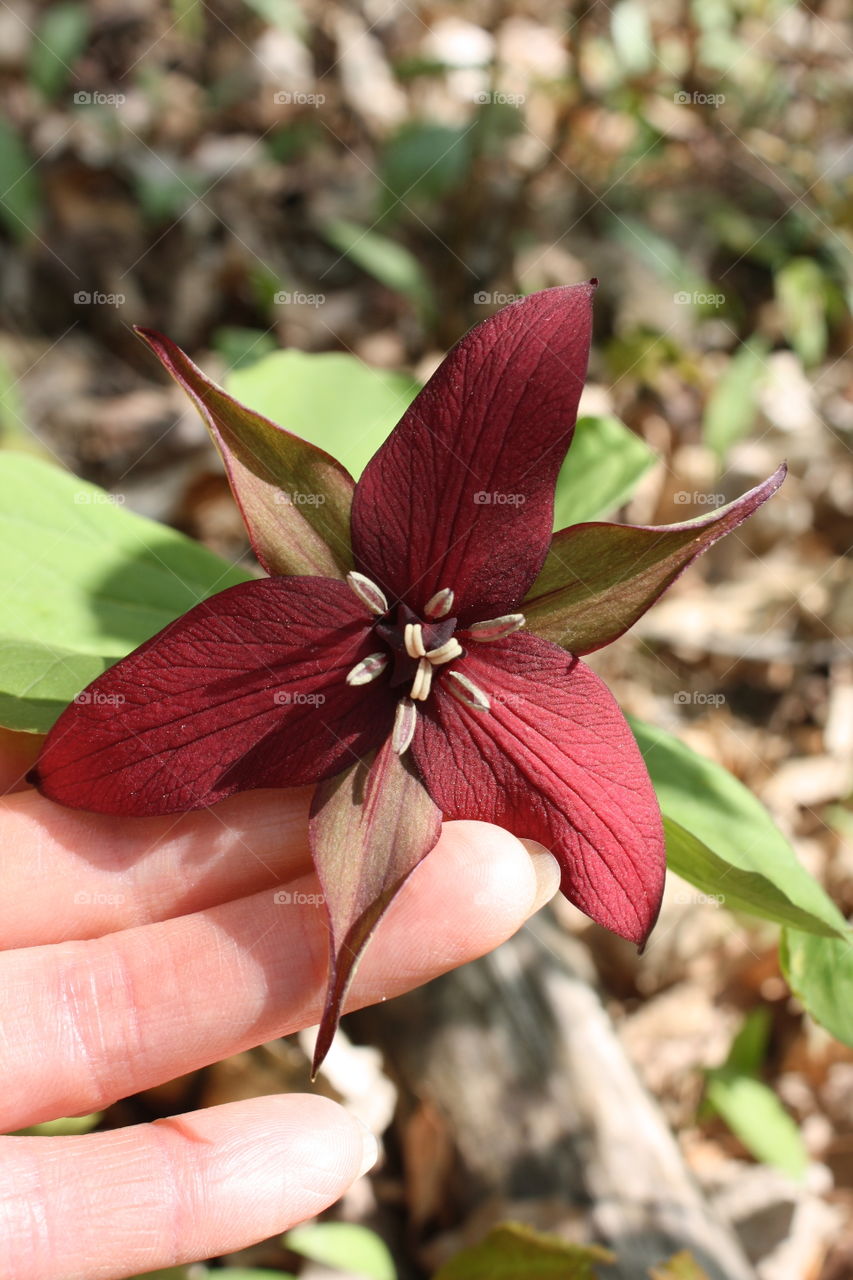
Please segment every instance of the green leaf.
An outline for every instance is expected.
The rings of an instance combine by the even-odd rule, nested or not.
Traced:
[[[191,400],[205,422],[224,463],[228,479],[261,564],[270,574],[315,575],[342,579],[352,566],[349,529],[353,479],[333,456],[240,402],[210,380],[172,341],[152,330],[136,330]],[[249,377],[257,365],[246,371]]]
[[[808,1164],[808,1156],[798,1127],[770,1088],[752,1076],[728,1067],[723,1067],[707,1072],[706,1100],[723,1119],[751,1154],[764,1163],[777,1167],[796,1180],[802,1179]]]
[[[374,453],[393,429],[419,390],[418,384],[404,374],[372,368],[346,353],[307,353],[289,350],[275,353],[227,377],[228,392],[255,411],[283,424],[286,428],[323,449],[339,460],[352,476],[357,479]]]
[[[649,1273],[650,1280],[710,1280],[708,1274],[698,1263],[688,1250],[681,1250],[667,1261],[652,1268]]]
[[[246,327],[234,326],[222,326],[214,331],[212,338],[213,347],[221,354],[230,369],[238,369],[248,367],[277,350],[275,339],[270,333]]]
[[[102,1112],[95,1112],[83,1116],[65,1117],[47,1121],[16,1131],[16,1136],[32,1136],[59,1137],[81,1135],[91,1132],[95,1128],[102,1118]]]
[[[838,937],[837,932],[821,919],[807,910],[800,909],[766,874],[741,869],[713,852],[705,843],[665,814],[664,819],[668,868],[696,887],[708,898],[732,911],[743,911],[781,925],[789,925],[826,937]]]
[[[8,452],[0,454],[0,592],[5,603],[0,636],[0,724],[45,733],[63,706],[100,672],[203,599],[250,576],[178,533],[123,509],[115,497],[33,456]]]
[[[569,525],[596,519],[601,515],[613,511],[629,499],[640,478],[655,463],[655,455],[646,444],[614,416],[604,415],[595,417],[587,416],[578,419],[573,441],[558,477],[555,496],[554,527],[557,531]]]
[[[346,1271],[348,1275],[357,1275],[368,1280],[396,1280],[396,1271],[390,1251],[376,1233],[358,1223],[306,1223],[289,1231],[282,1239],[286,1247],[313,1261]]]
[[[581,656],[609,643],[627,631],[696,557],[741,523],[777,490],[786,472],[782,466],[772,477],[730,504],[692,520],[669,526],[629,526],[601,523],[574,525],[555,533],[544,565],[525,602],[524,612],[531,631]]]
[[[853,1048],[853,943],[848,935],[847,939],[818,937],[793,929],[785,929],[780,947],[780,960],[783,973],[792,990],[813,1018],[841,1042]]]
[[[35,160],[12,125],[0,117],[0,220],[14,238],[21,241],[36,233],[42,218],[42,193]]]
[[[754,423],[757,413],[757,397],[766,374],[768,345],[764,339],[753,336],[731,359],[707,401],[703,423],[703,433],[706,444],[721,460],[725,457],[731,445],[749,433]]]
[[[810,922],[811,930],[827,936],[846,935],[845,919],[821,887],[798,862],[793,850],[759,801],[726,770],[693,752],[669,733],[634,719],[628,720],[646,761],[665,818],[684,829],[684,836],[674,830],[667,843],[673,843],[674,869],[705,892],[727,897],[765,895],[760,879],[766,883],[765,915],[782,923],[783,902]],[[737,871],[761,878],[747,881],[733,873]],[[693,837],[687,850],[685,836]],[[707,861],[709,852],[718,862]]]
[[[825,357],[828,339],[826,313],[827,301],[827,283],[820,265],[811,258],[799,257],[787,261],[776,273],[774,282],[777,301],[781,311],[784,334],[804,365],[809,366],[819,363]]]
[[[381,160],[381,176],[383,187],[383,204],[386,212],[394,212],[420,201],[439,199],[464,182],[469,175],[472,150],[471,125],[457,127],[448,125],[414,121],[405,124],[386,145]]]
[[[90,19],[87,5],[72,0],[50,5],[44,10],[44,15],[36,30],[29,61],[29,73],[31,81],[48,100],[54,99],[68,83],[73,74],[74,63],[85,47],[89,37]]]
[[[314,1074],[327,1053],[340,1018],[342,1006],[359,961],[381,917],[414,868],[434,847],[441,832],[441,814],[409,761],[393,748],[391,734],[371,761],[358,761],[342,774],[318,784],[312,801],[309,828],[313,860],[322,888],[330,925],[330,963],[326,1001],[315,1049]],[[417,714],[409,702],[411,716]]]
[[[567,1243],[558,1236],[540,1233],[522,1224],[508,1223],[494,1228],[483,1241],[458,1253],[435,1274],[432,1280],[598,1280],[597,1265],[614,1261],[614,1254],[598,1246],[583,1246]]]
[[[759,1005],[750,1011],[744,1019],[741,1027],[732,1043],[727,1059],[724,1065],[742,1074],[757,1075],[766,1058],[771,1026],[771,1010],[765,1005]]]
[[[333,219],[323,224],[322,230],[329,242],[342,254],[368,274],[388,288],[407,297],[424,313],[433,309],[432,291],[419,262],[408,249],[386,236],[343,219]]]
[[[7,639],[0,636],[0,726],[24,732],[46,733],[64,709],[80,691],[111,665],[114,659],[75,652],[71,649],[43,644],[35,640]]]

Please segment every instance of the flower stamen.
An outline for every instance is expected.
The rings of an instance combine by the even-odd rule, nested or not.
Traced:
[[[388,664],[390,658],[387,654],[379,652],[368,656],[356,665],[348,674],[346,678],[346,683],[351,686],[358,686],[367,684],[373,681],[384,671]]]
[[[466,636],[475,642],[491,642],[505,638],[526,625],[526,620],[523,614],[519,613],[505,615],[491,620],[474,623],[466,630]]]
[[[462,655],[464,650],[455,637],[451,637],[448,641],[433,650],[427,651],[426,656],[430,663],[436,666],[444,664]]]
[[[424,607],[423,614],[428,619],[433,620],[448,616],[452,610],[454,602],[454,592],[448,588],[443,588],[433,595]]]
[[[404,646],[409,657],[422,660],[426,655],[426,650],[423,641],[423,627],[420,622],[406,623],[404,630]]]
[[[418,701],[425,701],[431,689],[433,669],[432,664],[424,657],[419,660],[410,694],[411,699]]]
[[[417,719],[417,710],[414,703],[409,698],[404,698],[397,704],[391,742],[392,748],[398,755],[402,755],[410,746],[415,730]]]
[[[389,608],[387,600],[381,589],[366,576],[356,571],[352,571],[346,575],[346,582],[362,602],[371,612],[379,616],[386,614]]]
[[[446,673],[447,681],[446,686],[449,692],[461,703],[475,710],[490,711],[490,700],[484,691],[470,679],[459,671],[453,670]]]

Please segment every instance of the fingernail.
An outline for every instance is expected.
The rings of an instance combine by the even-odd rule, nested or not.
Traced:
[[[560,887],[561,879],[561,869],[555,857],[543,846],[534,840],[522,839],[521,842],[529,852],[537,885],[531,912],[536,912],[554,897]]]
[[[362,1130],[363,1153],[358,1175],[360,1177],[365,1175],[377,1162],[380,1152],[379,1144],[374,1134],[359,1117],[354,1117]]]

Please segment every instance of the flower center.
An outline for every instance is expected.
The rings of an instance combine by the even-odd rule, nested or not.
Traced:
[[[401,602],[392,621],[386,597],[379,587],[363,575],[354,572],[347,575],[347,582],[358,597],[377,618],[372,629],[385,648],[364,658],[347,674],[347,683],[354,686],[370,683],[380,677],[393,662],[389,682],[392,687],[409,685],[409,692],[399,701],[392,738],[394,747],[401,755],[411,743],[417,719],[417,704],[425,702],[431,691],[434,675],[458,659],[464,660],[466,651],[456,635],[458,619],[451,615],[455,595],[450,588],[441,589],[425,604],[422,618]],[[499,618],[474,624],[460,632],[465,640],[483,643],[505,638],[526,624],[523,614],[512,614]],[[486,712],[490,709],[489,696],[462,671],[455,668],[446,670],[446,688],[457,699],[474,710]]]

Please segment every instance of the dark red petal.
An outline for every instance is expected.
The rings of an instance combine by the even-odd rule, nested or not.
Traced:
[[[721,537],[735,529],[777,491],[788,470],[783,463],[771,477],[730,504],[692,520],[667,526],[628,526],[604,523],[589,523],[572,526],[555,534],[545,564],[522,607],[530,630],[577,655],[592,652],[621,636],[647,611],[689,564]]]
[[[441,831],[441,815],[409,760],[401,757],[392,749],[388,738],[372,762],[359,760],[340,776],[321,783],[315,791],[309,827],[313,859],[323,890],[330,923],[330,970],[326,1002],[314,1055],[315,1074],[333,1039],[344,1000],[364,949],[379,921],[413,869],[435,846]]]
[[[451,587],[461,624],[507,612],[520,602],[542,565],[551,538],[555,482],[573,433],[578,402],[586,373],[591,331],[591,305],[594,283],[542,291],[509,306],[472,330],[454,347],[369,464],[356,487],[352,511],[353,550],[358,567],[381,586],[392,599],[402,599],[417,612],[436,591]]]
[[[482,712],[463,705],[447,692],[444,676],[438,679],[417,727],[412,749],[431,795],[447,818],[479,818],[502,826],[521,837],[535,838],[552,851],[563,868],[562,892],[594,920],[635,943],[645,942],[659,911],[665,866],[663,834],[659,808],[643,759],[617,704],[603,682],[580,661],[538,637],[522,634],[475,649],[454,665],[490,697],[490,711]]]
[[[188,810],[216,803],[237,790],[310,783],[340,771],[353,756],[376,747],[392,725],[395,700],[385,687],[351,688],[345,674],[374,648],[368,612],[344,583],[322,578],[269,578],[237,585],[201,603],[98,678],[63,713],[46,739],[32,779],[45,796],[71,807],[124,815],[153,815]]]
[[[343,577],[353,565],[349,539],[349,518],[354,482],[342,465],[326,452],[244,406],[205,376],[175,343],[155,331],[136,328],[136,333],[146,342],[168,372],[191,399],[202,416],[221,455],[227,475],[259,561],[270,574],[298,574]]]

